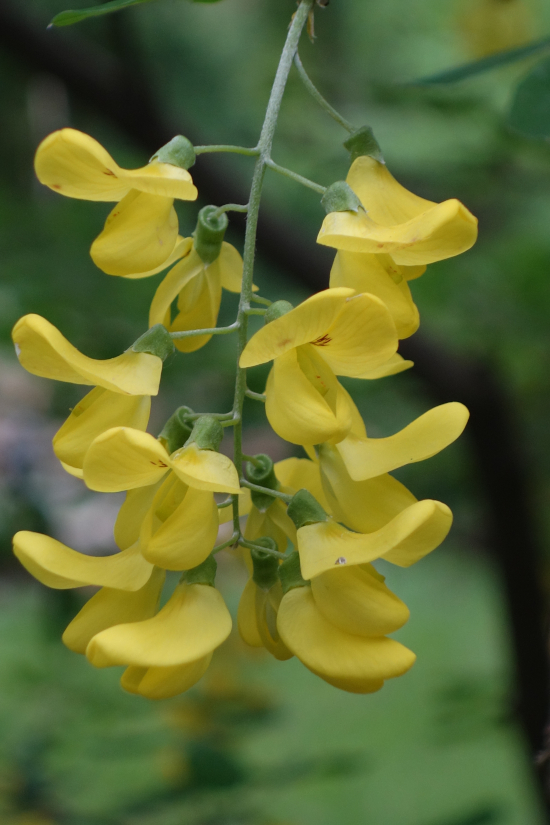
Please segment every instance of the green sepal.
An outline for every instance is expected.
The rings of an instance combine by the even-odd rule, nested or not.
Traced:
[[[259,588],[267,592],[275,585],[278,579],[279,560],[271,553],[251,548],[250,552],[253,565],[253,580]],[[273,551],[277,551],[277,546],[274,540],[269,537],[262,537],[258,539],[254,539],[254,544],[259,545]]]
[[[321,201],[321,203],[327,214],[337,212],[344,212],[348,211],[356,213],[363,208],[360,200],[348,184],[344,181],[337,181],[328,187]]]
[[[198,584],[214,586],[217,567],[217,563],[213,555],[209,555],[206,560],[196,567],[186,571],[182,574],[181,581],[190,585],[193,584]]]
[[[197,224],[194,234],[194,247],[201,260],[206,264],[211,264],[219,257],[228,223],[228,218],[226,212],[216,217],[213,213],[217,211],[217,207],[209,205],[204,207],[199,211]]]
[[[267,324],[281,317],[291,311],[294,307],[289,301],[283,300],[278,300],[268,307],[264,316],[264,323]]]
[[[254,455],[254,459],[261,464],[257,466],[251,462],[247,462],[246,467],[247,478],[253,483],[274,490],[278,490],[280,486],[275,474],[273,461],[268,455],[262,454]],[[251,498],[254,505],[261,513],[265,512],[273,503],[275,498],[266,493],[251,490]]]
[[[149,162],[156,161],[173,165],[187,170],[195,164],[196,156],[193,145],[189,139],[182,135],[177,135],[161,148],[151,157]]]
[[[343,144],[346,149],[350,152],[352,162],[361,156],[369,156],[381,163],[385,165],[385,161],[380,146],[377,141],[370,126],[364,126],[352,133],[348,139]]]
[[[295,588],[309,586],[309,582],[304,579],[301,572],[299,553],[297,551],[293,551],[279,566],[278,571],[279,578],[281,582],[283,593],[284,594]]]
[[[182,447],[191,434],[193,425],[188,419],[188,415],[193,415],[193,411],[189,407],[180,406],[167,421],[158,436],[158,440],[160,441],[170,455],[177,450]]]
[[[288,506],[287,513],[294,523],[297,529],[307,525],[327,521],[328,517],[326,513],[322,507],[311,493],[305,489],[300,489],[292,498]]]
[[[201,415],[195,422],[191,434],[183,446],[187,447],[193,443],[197,445],[198,449],[205,450],[218,451],[224,434],[223,428],[219,421],[212,415]]]
[[[135,352],[145,352],[157,356],[163,361],[170,355],[174,353],[175,347],[169,332],[163,325],[159,323],[150,328],[148,331],[138,338],[130,349]]]

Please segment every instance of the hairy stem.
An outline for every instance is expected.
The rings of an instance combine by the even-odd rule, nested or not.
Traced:
[[[355,127],[334,109],[331,105],[322,95],[318,90],[309,77],[304,68],[298,53],[295,53],[294,62],[301,80],[307,90],[320,106],[337,122],[347,131],[351,133],[355,131]]]
[[[326,192],[326,188],[285,167],[281,166],[270,159],[267,159],[266,164],[269,168],[286,177],[322,195]]]

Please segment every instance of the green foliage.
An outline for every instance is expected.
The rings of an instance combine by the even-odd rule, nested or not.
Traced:
[[[509,117],[509,124],[513,129],[530,138],[541,138],[546,139],[550,137],[550,58],[538,63],[535,67],[519,85],[516,91]]]
[[[71,25],[87,19],[100,16],[118,11],[124,8],[143,3],[154,2],[154,0],[111,0],[102,5],[80,10],[67,10],[56,15],[52,20],[50,25],[59,27]]]

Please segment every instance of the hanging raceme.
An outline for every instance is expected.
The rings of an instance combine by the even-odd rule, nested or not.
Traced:
[[[465,428],[469,412],[457,401],[429,410],[398,433],[373,439],[339,376],[374,381],[414,366],[397,352],[399,340],[413,334],[420,322],[409,284],[423,273],[427,264],[466,252],[476,240],[477,220],[455,198],[437,204],[414,195],[392,178],[370,127],[354,128],[324,99],[309,79],[296,51],[304,26],[312,33],[315,0],[300,0],[287,34],[257,146],[195,146],[178,135],[137,170],[122,169],[95,139],[69,127],[52,134],[39,145],[34,166],[40,182],[68,197],[117,203],[90,251],[94,261],[106,273],[130,279],[150,277],[172,267],[157,286],[149,308],[149,329],[123,354],[101,362],[81,354],[46,319],[30,314],[17,321],[12,334],[21,365],[35,375],[91,387],[53,439],[54,451],[66,471],[80,478],[92,491],[127,492],[113,531],[118,551],[100,558],[77,552],[49,536],[22,530],[14,538],[14,553],[30,573],[48,587],[63,589],[90,585],[100,588],[67,626],[62,641],[97,667],[124,666],[122,688],[150,699],[168,698],[188,689],[203,676],[214,653],[231,632],[232,619],[216,586],[216,553],[240,548],[249,577],[240,600],[236,624],[243,640],[283,661],[295,655],[310,671],[338,689],[367,694],[410,669],[416,656],[390,636],[410,618],[408,608],[387,586],[374,564],[379,560],[407,568],[442,543],[452,524],[451,510],[438,500],[419,500],[389,473],[404,465],[428,459],[453,442]],[[326,214],[317,241],[336,250],[329,286],[295,307],[283,298],[273,302],[258,295],[253,280],[257,223],[264,178],[269,169],[321,195]],[[350,134],[344,145],[352,155],[348,178],[325,187],[275,163],[270,154],[286,82],[293,65],[314,100]],[[227,413],[194,412],[186,395],[157,437],[147,431],[151,400],[158,392],[163,360],[177,349],[186,355],[208,344],[212,336],[235,334],[237,354],[234,403]],[[202,207],[193,237],[180,237],[173,199],[194,201],[198,194],[188,171],[198,154],[236,152],[254,160],[249,203]],[[274,464],[267,454],[243,454],[244,399],[265,402],[266,417],[276,433],[308,454]],[[248,213],[243,253],[224,240],[231,211]],[[224,289],[240,294],[237,318],[226,327],[216,326]],[[273,361],[264,394],[247,389],[247,369]],[[181,580],[168,599],[162,598],[167,570],[181,572]],[[220,451],[225,428],[233,428],[233,461]],[[248,318],[263,315],[264,326],[248,339]],[[218,539],[219,526],[232,521],[232,532]]]

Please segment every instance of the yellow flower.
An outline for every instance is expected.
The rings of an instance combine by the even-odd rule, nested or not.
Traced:
[[[231,630],[231,617],[220,594],[213,585],[215,562],[212,557],[186,575],[186,580],[178,586],[167,603],[153,618],[113,626],[96,634],[87,645],[86,656],[96,668],[126,664],[127,668],[120,683],[126,690],[154,699],[166,698],[182,692],[200,679],[208,666],[213,650],[227,638]]]
[[[281,639],[290,651],[310,670],[333,686],[353,693],[371,693],[381,689],[385,680],[404,674],[414,663],[415,655],[401,644],[382,635],[401,626],[408,618],[407,607],[384,586],[382,577],[369,565],[353,570],[332,570],[313,580],[310,587],[296,578],[290,584],[283,582],[285,592],[278,609],[277,626]],[[289,559],[281,568],[288,565],[295,560]]]
[[[178,240],[178,221],[173,205],[173,199],[196,200],[197,191],[187,170],[173,164],[154,160],[144,167],[132,171],[120,168],[102,146],[91,137],[73,129],[66,128],[50,134],[38,147],[35,159],[35,169],[38,179],[53,190],[69,197],[95,201],[120,202],[110,214],[103,231],[93,244],[91,252],[94,262],[108,274],[124,276],[147,272],[161,265],[170,258]]]
[[[282,438],[296,444],[311,445],[330,440],[342,440],[351,429],[353,413],[349,396],[337,381],[336,374],[368,379],[394,356],[397,346],[395,326],[386,308],[377,297],[365,294],[356,295],[350,288],[328,289],[311,297],[297,307],[270,321],[250,339],[240,359],[240,366],[244,368],[275,360],[266,387],[266,413],[272,427]]]
[[[216,326],[221,300],[222,288],[238,293],[241,289],[242,273],[242,259],[238,251],[229,243],[223,241],[219,256],[211,263],[204,262],[192,244],[192,239],[184,239],[189,244],[181,249],[186,250],[180,261],[166,276],[157,289],[150,308],[149,321],[150,326],[161,323],[172,332],[204,328],[212,328]],[[210,334],[186,338],[174,341],[176,347],[183,352],[192,352],[204,346],[210,339]],[[173,320],[171,316],[171,304],[177,296],[178,312]]]
[[[477,220],[457,199],[451,199],[437,204],[414,195],[397,182],[384,164],[367,155],[363,155],[354,160],[346,181],[358,197],[365,211],[331,212],[326,216],[318,237],[318,243],[349,252],[388,254],[398,266],[417,267],[461,254],[473,245],[477,237]],[[421,273],[415,271],[414,277]]]

